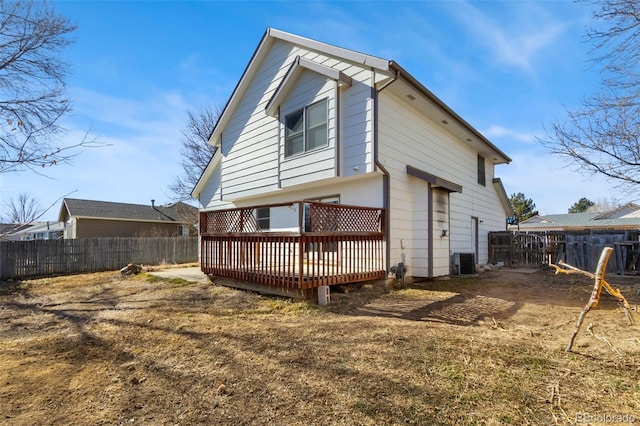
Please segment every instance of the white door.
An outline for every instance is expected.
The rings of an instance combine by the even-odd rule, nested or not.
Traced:
[[[472,251],[474,254],[474,259],[477,264],[478,260],[478,225],[478,218],[476,217],[471,217],[471,235],[472,247]]]

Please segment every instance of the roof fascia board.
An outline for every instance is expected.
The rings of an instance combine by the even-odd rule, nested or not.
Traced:
[[[309,70],[330,79],[335,80],[340,87],[345,86],[351,86],[352,79],[341,71],[307,60],[298,56],[293,62],[266,106],[265,111],[267,115],[275,117],[277,112],[278,107],[290,91],[293,85],[303,70]]]
[[[451,192],[457,192],[461,193],[463,188],[462,186],[449,181],[438,177],[429,173],[409,165],[406,165],[407,174],[408,174],[422,180],[426,181],[434,186],[443,188]]]
[[[138,222],[155,223],[172,224],[176,224],[189,223],[188,221],[182,222],[178,220],[173,221],[169,220],[156,220],[136,219],[114,218],[107,217],[89,216],[80,216],[72,215],[71,217],[76,219],[93,220],[119,221],[130,222]]]
[[[65,219],[66,214],[64,213],[68,213],[68,208],[66,204],[66,199],[63,199],[58,216],[58,220],[59,222],[63,222]]]
[[[191,196],[196,199],[198,199],[199,195],[203,188],[205,184],[209,179],[215,169],[220,162],[221,156],[221,149],[218,148],[203,171],[200,177],[191,192]]]
[[[261,40],[255,50],[250,60],[245,68],[232,93],[224,107],[217,122],[212,131],[209,137],[209,145],[219,146],[221,130],[224,128],[230,117],[230,111],[234,110],[241,97],[245,87],[249,82],[249,75],[256,71],[254,64],[259,62],[269,49],[265,48],[272,43],[273,37],[270,36],[271,29],[269,27],[265,32]]]
[[[348,61],[379,69],[385,71],[389,71],[389,61],[384,59],[350,50],[321,42],[271,28],[268,30],[269,36],[285,41],[313,50],[325,53],[331,56],[335,56]]]
[[[505,211],[509,217],[514,215],[514,211],[506,192],[503,184],[500,178],[493,178],[493,183],[496,190],[501,203]]]
[[[520,222],[520,224],[524,224],[529,223],[526,221],[532,221],[530,220],[535,219],[546,220],[550,222],[548,223],[553,223],[553,221],[551,221],[542,216],[536,214]],[[536,224],[538,223],[540,222],[536,222]]]
[[[398,64],[392,60],[390,64],[397,72],[399,77],[402,78],[419,91],[451,117],[485,144],[498,156],[502,158],[506,163],[510,163],[513,160],[503,152],[476,129],[467,122],[441,100]]]
[[[325,76],[330,79],[336,80],[339,86],[352,86],[352,78],[348,76],[341,71],[328,67],[324,65],[313,62],[304,58],[299,58],[297,62],[298,62],[299,66],[309,70]]]

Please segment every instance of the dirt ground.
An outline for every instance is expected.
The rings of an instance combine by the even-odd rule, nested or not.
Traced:
[[[263,296],[208,283],[159,278],[146,274],[123,278],[117,271],[0,284],[0,424],[20,425],[65,424],[109,425],[116,424],[181,425],[200,424],[260,425],[494,424],[585,424],[640,423],[640,325],[629,326],[616,301],[604,293],[599,307],[589,312],[571,353],[564,353],[580,312],[591,295],[592,281],[579,276],[556,275],[549,270],[528,274],[504,270],[485,272],[474,278],[433,281],[385,290],[372,284],[333,289],[329,306]],[[640,277],[608,277],[636,309]]]

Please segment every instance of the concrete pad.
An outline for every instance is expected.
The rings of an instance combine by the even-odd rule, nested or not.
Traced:
[[[189,267],[185,268],[171,268],[157,271],[149,272],[150,275],[158,276],[158,277],[171,279],[174,278],[180,278],[188,281],[192,281],[200,283],[209,283],[211,282],[207,276],[201,271],[199,267]]]

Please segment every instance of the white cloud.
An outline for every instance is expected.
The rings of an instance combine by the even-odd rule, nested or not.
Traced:
[[[152,198],[161,203],[171,201],[165,189],[181,171],[179,135],[185,123],[187,103],[181,93],[176,91],[157,92],[146,99],[136,100],[121,98],[81,88],[72,88],[77,113],[62,124],[70,130],[59,143],[64,146],[77,144],[89,129],[104,147],[84,149],[74,158],[71,165],[62,164],[42,170],[43,176],[31,172],[15,173],[0,177],[0,202],[23,192],[38,200],[42,206],[48,206],[59,197],[76,190],[70,197],[145,204]],[[59,206],[47,213],[46,219],[55,220]]]
[[[518,7],[510,12],[514,13],[517,9],[517,15],[495,19],[468,2],[462,1],[451,4],[450,10],[452,14],[473,37],[488,51],[489,55],[501,63],[518,68],[530,74],[534,75],[533,59],[539,52],[553,44],[565,30],[568,25],[556,21],[542,9],[533,4],[518,2]],[[510,20],[510,24],[504,24]]]
[[[108,137],[116,137],[122,135],[143,135],[148,138],[155,140],[155,143],[174,143],[185,123],[188,103],[178,91],[156,92],[146,99],[136,100],[114,96],[82,88],[75,87],[70,90],[74,100],[74,109],[79,112],[72,118],[73,126],[78,127],[87,126],[98,134]]]
[[[498,125],[492,125],[485,130],[481,131],[482,134],[489,138],[501,138],[513,140],[528,143],[532,143],[537,141],[536,135],[532,133],[520,132],[514,130],[508,129],[502,126]]]

